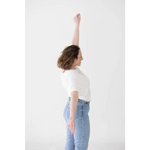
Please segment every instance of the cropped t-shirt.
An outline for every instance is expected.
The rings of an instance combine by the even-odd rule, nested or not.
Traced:
[[[76,66],[75,68],[77,69],[73,69],[65,70],[64,74],[63,71],[64,70],[60,68],[61,82],[62,80],[63,87],[67,90],[69,98],[70,96],[71,98],[71,92],[74,91],[78,91],[79,99],[84,100],[89,102],[90,100],[91,102],[91,97],[90,82],[88,78],[79,68],[79,67]]]

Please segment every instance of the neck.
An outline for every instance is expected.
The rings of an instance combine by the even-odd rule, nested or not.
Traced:
[[[71,69],[76,69],[76,67],[74,66],[72,66]]]

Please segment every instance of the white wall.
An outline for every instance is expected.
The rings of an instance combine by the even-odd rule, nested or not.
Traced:
[[[42,149],[59,150],[64,149],[66,133],[65,122],[63,117],[63,113],[68,97],[67,93],[61,84],[60,73],[57,67],[57,60],[65,46],[71,45],[71,42],[74,31],[74,23],[73,18],[77,13],[81,13],[80,34],[79,45],[83,55],[83,59],[80,69],[87,75],[90,80],[92,97],[89,114],[91,127],[90,137],[89,150],[99,150],[100,148],[109,149],[124,150],[125,130],[125,33],[125,4],[124,0],[95,0],[91,1],[87,0],[78,0],[74,1],[64,0],[26,0],[25,6],[26,12],[25,20],[26,26],[25,30],[26,68],[26,101],[25,105],[26,109],[25,115],[26,121],[25,127],[26,141],[26,150]],[[60,144],[58,146],[58,140]]]

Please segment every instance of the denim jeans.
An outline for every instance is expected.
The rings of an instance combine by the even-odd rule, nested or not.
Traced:
[[[68,97],[68,100],[65,108],[63,114],[63,116],[66,122],[66,132],[67,130],[66,139],[65,150],[86,150],[88,149],[88,145],[90,134],[90,122],[88,112],[89,114],[90,106],[90,102],[85,101],[80,99],[78,99],[75,115],[75,130],[73,135],[72,136],[71,131],[68,127],[67,124],[69,120],[70,116],[70,107],[71,97]]]

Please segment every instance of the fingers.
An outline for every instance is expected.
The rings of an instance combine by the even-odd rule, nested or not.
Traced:
[[[75,16],[80,17],[80,13]]]
[[[72,125],[69,121],[67,125],[68,127],[71,131],[72,136],[74,133],[75,127],[75,123],[72,123]]]
[[[73,136],[74,133],[75,125],[73,124],[71,128],[71,132]]]
[[[71,133],[73,136],[74,132],[74,127],[72,127],[71,129]]]

